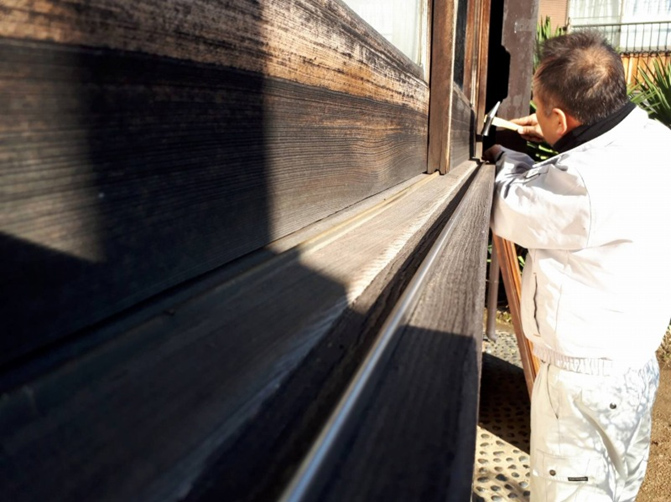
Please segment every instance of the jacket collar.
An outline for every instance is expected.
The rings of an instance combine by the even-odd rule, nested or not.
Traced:
[[[573,129],[560,138],[554,145],[554,149],[561,153],[565,152],[590,141],[607,132],[612,129],[626,118],[632,110],[636,109],[636,105],[628,101],[625,105],[612,114],[601,120],[593,124],[579,126]]]

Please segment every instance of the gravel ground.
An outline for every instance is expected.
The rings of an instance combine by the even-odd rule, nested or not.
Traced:
[[[649,464],[645,480],[636,502],[667,502],[671,500],[671,330],[667,330],[666,338],[657,353],[661,369],[660,386],[653,411],[653,426]]]

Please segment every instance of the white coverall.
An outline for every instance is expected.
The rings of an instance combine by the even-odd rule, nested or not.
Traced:
[[[651,412],[660,376],[655,354],[671,317],[671,161],[665,152],[671,144],[671,131],[636,108],[612,129],[590,141],[535,165],[529,156],[508,150],[498,159],[492,228],[496,234],[529,249],[523,273],[521,314],[524,332],[533,344],[535,354],[543,363],[533,389],[531,427],[531,501],[633,501],[644,477],[649,449]]]

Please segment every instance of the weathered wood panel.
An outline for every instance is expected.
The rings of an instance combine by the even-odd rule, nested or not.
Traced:
[[[487,239],[493,181],[493,166],[486,166],[474,181],[464,201],[466,206],[444,250],[445,259],[440,259],[411,316],[405,323],[393,353],[361,414],[360,423],[346,444],[341,444],[341,457],[335,464],[330,481],[318,496],[308,499],[322,502],[388,500],[456,501],[470,500],[479,390],[482,324]]]
[[[234,279],[174,306],[93,352],[7,395],[0,402],[0,440],[3,446],[0,474],[0,499],[16,501],[125,500],[157,501],[180,500],[190,491],[212,455],[228,448],[238,432],[253,419],[262,433],[252,435],[246,456],[227,457],[236,466],[218,479],[231,485],[230,493],[252,493],[235,491],[242,483],[266,481],[274,469],[291,469],[291,464],[263,464],[287,446],[285,434],[300,422],[307,407],[324,415],[330,402],[321,395],[323,379],[347,377],[335,375],[342,360],[363,341],[355,323],[375,322],[375,316],[384,316],[385,300],[402,281],[398,276],[413,273],[413,260],[421,257],[418,249],[473,171],[467,167],[445,176],[429,177],[332,229]],[[293,387],[283,387],[286,378],[302,363],[309,367]],[[262,406],[274,394],[281,414],[277,417]],[[344,323],[334,337],[326,335],[342,318]],[[306,355],[319,343],[321,348],[305,364]]]
[[[461,90],[455,87],[452,94],[451,142],[450,161],[450,166],[456,166],[472,157],[472,152],[471,150],[474,137],[474,132],[473,113],[469,101]]]
[[[481,7],[480,16],[478,27],[478,45],[477,62],[474,66],[474,79],[475,83],[474,87],[475,115],[475,133],[480,135],[486,112],[485,108],[486,104],[488,60],[487,56],[489,48],[489,40],[491,9],[490,0],[480,0]],[[480,158],[482,154],[483,142],[479,140],[475,145],[475,157]]]
[[[534,381],[540,369],[540,362],[533,352],[533,344],[524,334],[521,317],[521,276],[515,244],[494,234],[492,240],[501,264],[501,271],[509,307],[519,350],[529,397],[531,398]]]
[[[431,87],[430,113],[429,118],[428,166],[427,172],[431,173],[438,170],[443,174],[449,170],[450,146],[450,122],[452,106],[452,95],[454,68],[456,11],[455,1],[450,0],[435,0],[433,9],[432,44]]]
[[[330,0],[220,0],[149,0],[139,3],[126,0],[74,0],[66,2],[55,0],[18,0],[3,5],[0,37],[44,41],[67,45],[114,49],[231,67],[346,93],[405,104],[421,111],[428,110],[426,86],[422,85],[421,70],[381,36],[358,21],[358,17],[341,2]]]
[[[90,326],[171,287],[208,271],[426,170],[428,88],[418,68],[376,34],[368,32],[341,3],[324,0],[191,2],[184,0],[134,3],[127,0],[101,0],[94,2],[17,2],[3,8],[0,32],[0,270],[6,285],[0,297],[0,315],[11,336],[0,339],[0,365]]]
[[[477,52],[479,45],[479,24],[482,5],[482,0],[475,0],[467,2],[467,26],[465,40],[464,59],[465,63],[464,68],[463,88],[464,94],[470,98],[474,103],[473,82],[474,73],[477,68],[478,60],[478,56]]]
[[[538,2],[528,2],[505,0],[503,12],[501,40],[493,40],[492,42],[502,45],[510,56],[510,64],[508,70],[507,97],[503,100],[498,113],[502,117],[520,117],[528,114],[533,69],[532,62],[535,43],[538,7]],[[525,144],[523,139],[520,144],[522,150]],[[498,74],[495,78],[502,78]]]

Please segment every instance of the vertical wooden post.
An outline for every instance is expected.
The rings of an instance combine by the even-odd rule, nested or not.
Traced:
[[[479,34],[478,58],[477,73],[475,78],[476,84],[474,91],[477,105],[475,109],[475,122],[474,135],[478,132],[482,126],[486,112],[485,108],[486,104],[486,87],[488,63],[489,34],[491,14],[491,9],[490,0],[482,0],[480,13]],[[480,158],[482,155],[482,150],[483,146],[482,141],[475,142],[475,157]]]
[[[477,53],[478,45],[479,17],[481,6],[481,0],[468,1],[467,16],[467,22],[464,54],[464,70],[463,91],[472,107],[475,102],[473,90],[474,86],[473,83],[475,71],[478,63]]]
[[[517,255],[514,244],[496,235],[493,235],[493,243],[499,258],[499,262],[515,333],[519,349],[529,396],[531,397],[534,380],[540,367],[539,360],[532,354],[532,344],[524,335],[521,322],[520,310],[521,288],[521,278]]]
[[[445,174],[449,169],[450,143],[450,125],[452,113],[452,96],[454,73],[454,56],[456,9],[456,0],[434,0],[433,7],[431,75],[430,85],[429,131],[428,158],[428,174],[439,170],[441,174]]]

